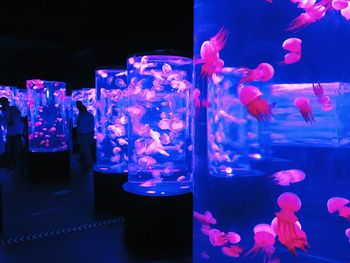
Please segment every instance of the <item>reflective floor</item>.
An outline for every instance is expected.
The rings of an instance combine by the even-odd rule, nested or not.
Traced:
[[[72,155],[71,176],[69,182],[63,183],[56,182],[48,183],[31,182],[26,176],[4,168],[0,168],[0,180],[2,184],[3,233],[1,237],[0,252],[0,263],[23,263],[33,262],[37,263],[74,262],[115,263],[134,263],[142,262],[149,263],[153,262],[170,263],[187,263],[192,262],[192,258],[179,258],[175,255],[169,255],[168,260],[158,261],[149,261],[137,258],[128,253],[123,243],[123,218],[95,212],[93,206],[93,180],[91,173],[84,173],[80,170],[76,155]]]

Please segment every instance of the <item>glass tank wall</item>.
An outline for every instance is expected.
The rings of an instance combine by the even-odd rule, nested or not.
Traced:
[[[128,61],[129,104],[127,109],[129,116],[129,158],[127,191],[148,195],[173,195],[192,191],[192,151],[190,99],[192,88],[193,63],[191,59],[179,56],[153,55],[129,57]]]
[[[195,118],[194,217],[194,262],[350,262],[350,177],[347,164],[350,153],[349,135],[350,75],[350,2],[334,0],[306,0],[280,1],[258,0],[245,1],[219,0],[194,0],[194,42],[195,88],[194,92]]]
[[[128,156],[127,151],[128,147],[127,124],[128,124],[127,115],[125,109],[127,102],[127,74],[125,69],[100,69],[95,72],[96,100],[96,119],[95,124],[97,148],[97,158],[94,170],[107,173],[120,173],[127,172],[127,166]]]
[[[49,81],[41,80],[27,80],[26,84],[28,96],[28,111],[29,109],[28,121],[29,131],[28,129],[29,147],[30,152],[54,152],[67,150],[67,143],[69,136],[69,132],[67,118],[66,101],[66,86],[64,82]]]
[[[27,96],[27,92],[26,89],[16,89],[14,100],[14,105],[16,105],[20,111],[22,117],[26,117],[28,114]]]
[[[92,113],[95,117],[96,113],[95,106],[95,99],[96,95],[95,88],[84,88],[82,89],[76,90],[72,90],[71,97],[71,104],[70,108],[71,108],[72,123],[73,127],[77,127],[77,119],[79,112],[76,106],[76,102],[78,101],[82,101],[83,105],[85,105],[86,106],[88,111]]]
[[[5,97],[9,100],[9,104],[12,106],[15,105],[15,94],[17,90],[17,88],[13,86],[0,86],[0,97]],[[1,128],[0,135],[0,139],[6,142],[7,126],[3,118],[4,117],[2,111],[0,113],[1,120],[0,121],[0,130]]]

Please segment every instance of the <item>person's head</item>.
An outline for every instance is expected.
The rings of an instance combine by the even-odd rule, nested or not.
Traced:
[[[0,100],[0,104],[4,109],[5,107],[5,109],[9,107],[9,101],[7,97],[1,97]]]
[[[76,101],[76,106],[79,111],[81,110],[84,105],[83,105],[82,101]]]

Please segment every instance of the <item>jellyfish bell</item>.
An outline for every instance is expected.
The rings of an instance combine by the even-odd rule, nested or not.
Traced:
[[[298,38],[288,38],[283,42],[282,47],[286,50],[293,53],[299,53],[301,52],[301,48],[302,40]]]
[[[340,197],[331,197],[327,202],[327,208],[329,213],[333,213],[340,210],[346,206],[346,205],[350,203],[350,201],[348,199]]]
[[[298,5],[298,8],[307,9],[311,7],[315,4],[316,0],[300,0]]]
[[[284,61],[281,63],[287,65],[295,63],[299,61],[300,61],[301,57],[301,54],[299,53],[287,53],[284,57]]]
[[[299,210],[300,210],[302,204],[300,199],[296,194],[289,192],[285,192],[278,197],[277,202],[278,206],[283,210],[284,209],[289,211],[296,212]]]
[[[274,70],[273,66],[268,63],[260,63],[256,69],[254,70],[255,72],[255,76],[256,80],[264,81],[265,82],[270,80],[274,75]]]
[[[253,232],[254,230],[254,234],[256,234],[260,232],[265,232],[271,234],[272,236],[276,236],[276,234],[272,227],[270,226],[272,225],[264,224],[259,224],[255,226]]]
[[[306,122],[310,122],[315,121],[314,117],[312,113],[312,109],[311,108],[309,99],[308,99],[304,97],[297,97],[294,101],[294,105],[298,108],[303,117]]]
[[[347,8],[349,4],[348,1],[344,0],[333,0],[332,3],[332,7],[336,10],[341,10]]]
[[[214,246],[222,246],[226,245],[228,241],[226,237],[226,234],[217,229],[211,229],[209,232],[209,239],[210,243]]]
[[[257,88],[253,86],[242,86],[239,91],[239,99],[243,106],[247,106],[250,103],[258,98],[263,95],[261,91]]]
[[[238,233],[232,232],[228,232],[226,235],[227,240],[231,243],[234,244],[236,244],[240,242],[241,241],[241,237]]]
[[[345,234],[348,239],[349,237],[349,243],[350,241],[350,228],[348,228],[345,230]]]
[[[290,169],[292,170],[288,170],[291,180],[291,182],[295,183],[296,182],[300,182],[304,180],[305,178],[305,173],[303,171],[296,169]]]
[[[350,3],[347,8],[343,9],[340,11],[342,16],[347,20],[350,20]]]
[[[234,258],[240,257],[240,253],[241,254],[243,250],[240,246],[232,245],[234,246],[226,247],[222,247],[222,253],[226,255],[227,256],[232,257],[236,257]]]

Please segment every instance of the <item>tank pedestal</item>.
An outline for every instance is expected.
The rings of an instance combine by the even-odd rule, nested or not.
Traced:
[[[149,196],[136,194],[125,191],[125,201],[126,205],[125,210],[124,241],[127,249],[132,255],[143,259],[154,260],[159,260],[171,257],[187,257],[192,255],[192,247],[193,197],[192,193],[187,193],[179,195],[167,196]]]
[[[117,216],[122,216],[124,208],[123,191],[122,185],[127,181],[128,177],[128,173],[105,173],[98,171],[94,170],[93,173],[94,195],[94,205],[95,211],[105,213],[111,214]]]
[[[67,180],[70,176],[70,151],[59,151],[57,152],[28,152],[28,177],[33,180],[42,180],[46,181],[59,180]]]

